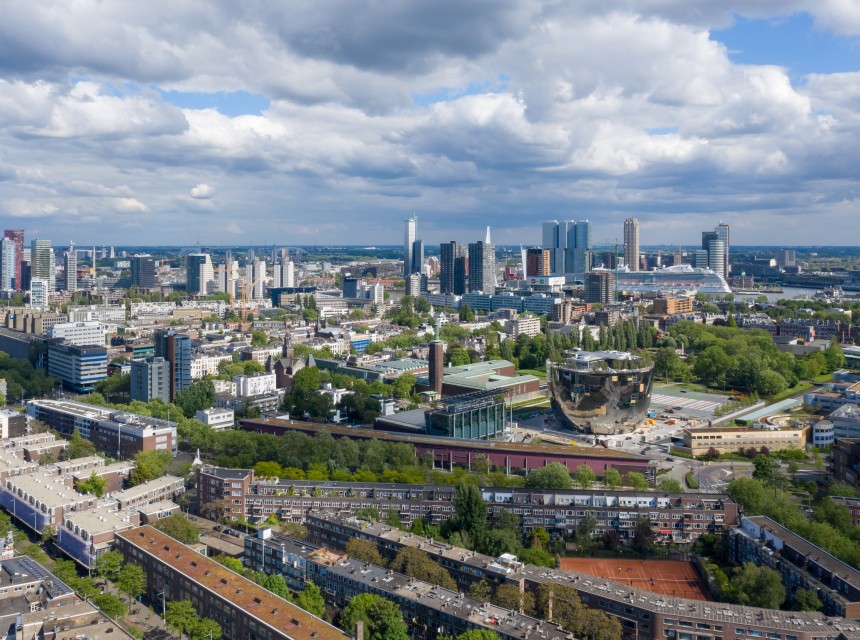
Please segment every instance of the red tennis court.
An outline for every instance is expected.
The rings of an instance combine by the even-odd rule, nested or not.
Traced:
[[[598,558],[560,558],[560,569],[575,571],[611,580],[618,583],[669,596],[708,601],[712,600],[705,585],[691,562],[677,561],[655,560],[604,559]]]

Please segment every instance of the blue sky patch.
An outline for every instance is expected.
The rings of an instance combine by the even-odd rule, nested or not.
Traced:
[[[226,116],[233,117],[244,115],[260,115],[270,106],[270,102],[265,96],[244,91],[226,92],[195,92],[167,91],[154,87],[152,87],[160,92],[165,102],[169,103],[181,108],[194,109],[214,109]]]

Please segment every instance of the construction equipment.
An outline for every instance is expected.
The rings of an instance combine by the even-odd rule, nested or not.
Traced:
[[[263,280],[262,276],[251,282],[250,286],[246,289],[246,284],[245,279],[242,279],[240,286],[240,320],[244,323],[246,319],[246,306],[249,299],[252,299],[248,296],[253,296],[253,292],[257,284],[258,284]]]

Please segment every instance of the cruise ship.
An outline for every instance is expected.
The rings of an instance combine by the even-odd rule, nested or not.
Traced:
[[[632,272],[625,269],[619,269],[617,277],[617,290],[632,294],[662,293],[681,294],[693,294],[698,293],[720,295],[731,293],[731,289],[722,275],[708,268],[695,268],[689,265],[674,265],[657,270]]]
[[[576,350],[563,363],[547,362],[547,380],[554,412],[562,423],[572,429],[602,435],[630,432],[645,418],[650,404],[653,380],[652,374],[653,364],[645,363],[641,357],[625,352],[614,351],[590,352]]]

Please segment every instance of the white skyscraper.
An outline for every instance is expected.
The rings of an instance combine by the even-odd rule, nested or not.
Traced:
[[[239,263],[235,260],[229,260],[218,267],[216,281],[216,291],[231,294],[234,296],[237,294],[237,284],[239,280]]]
[[[50,293],[52,291],[49,281],[41,278],[31,278],[30,289],[30,306],[33,307],[44,308],[48,306]]]
[[[40,239],[34,239],[31,243],[31,278],[44,280],[48,283],[49,291],[53,292],[55,289],[55,259],[50,240]]]
[[[417,238],[417,216],[414,215],[405,221],[406,226],[404,240],[404,277],[411,273],[413,262],[413,244]]]
[[[245,270],[245,294],[248,299],[263,299],[267,273],[266,270],[266,262],[255,258],[252,262],[246,263]]]
[[[273,266],[273,288],[294,287],[294,263],[291,261],[276,263]]]
[[[66,283],[66,291],[77,291],[77,252],[74,243],[71,242],[68,250],[66,253],[64,267]]]
[[[211,256],[206,253],[199,253],[187,255],[187,290],[190,295],[208,295],[214,292],[215,288],[215,282],[214,269],[211,260]]]
[[[0,290],[8,291],[13,290],[16,266],[16,248],[15,241],[9,238],[4,237],[0,243]]]
[[[715,231],[720,239],[723,243],[723,269],[722,273],[724,278],[728,279],[731,269],[729,260],[730,242],[730,229],[729,224],[721,222],[715,227]]]

